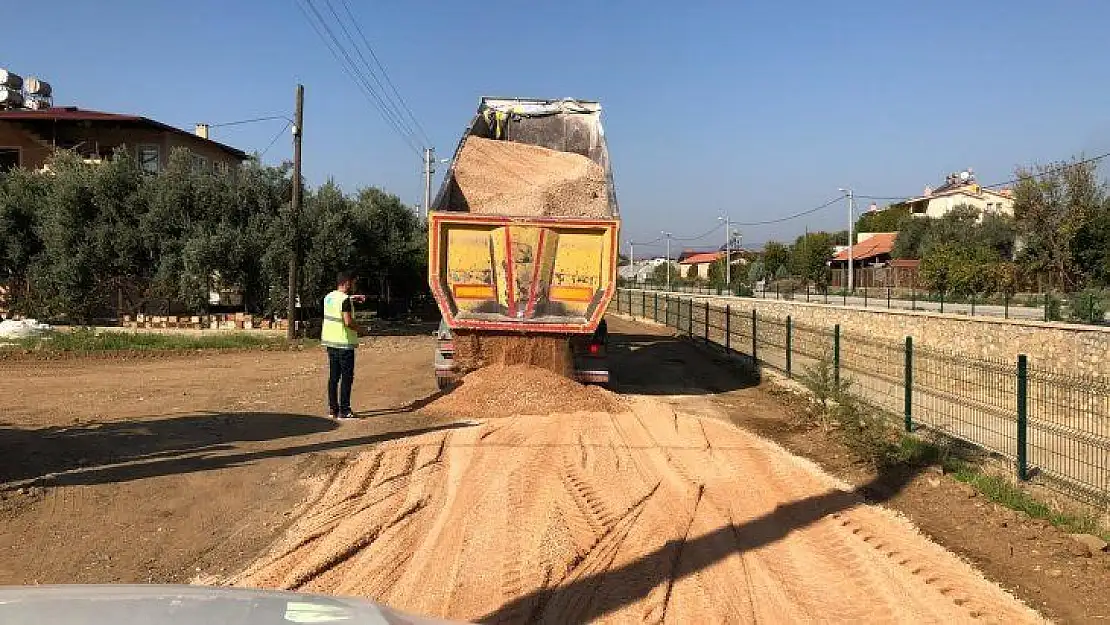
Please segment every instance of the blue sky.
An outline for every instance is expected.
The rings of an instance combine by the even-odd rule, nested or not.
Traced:
[[[838,187],[851,186],[863,195],[912,195],[952,171],[973,166],[985,183],[1007,180],[1016,165],[1110,151],[1110,89],[1106,61],[1110,56],[1110,3],[1097,0],[945,2],[880,1],[732,2],[578,1],[503,4],[348,0],[379,57],[443,158],[450,156],[481,95],[570,96],[602,100],[627,240],[653,240],[663,228],[687,237],[713,228],[720,213],[742,222],[761,221],[803,211],[836,196]],[[306,84],[305,172],[313,185],[333,176],[344,188],[379,185],[414,204],[421,198],[420,163],[338,66],[293,0],[188,1],[125,0],[29,2],[0,0],[5,23],[19,25],[8,35],[0,66],[45,78],[55,85],[56,103],[148,116],[181,127],[291,112],[295,83]],[[810,216],[778,225],[742,227],[745,245],[793,237],[805,229],[846,228],[847,210],[843,203]],[[247,150],[261,150],[282,127],[279,121],[214,130],[213,137]],[[285,137],[265,157],[270,162],[291,156]],[[687,247],[719,246],[722,231]]]

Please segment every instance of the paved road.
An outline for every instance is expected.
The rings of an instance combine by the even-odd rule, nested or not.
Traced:
[[[875,297],[850,296],[846,297],[831,294],[826,297],[823,293],[811,293],[808,298],[805,294],[795,294],[792,301],[825,304],[832,306],[845,306],[876,309],[914,310],[928,312],[942,312],[940,302],[918,300],[896,299],[887,300],[885,296]],[[977,304],[973,308],[971,304],[946,302],[943,306],[943,313],[1004,318],[1031,321],[1042,321],[1044,317],[1044,308],[1019,305],[1010,306]],[[720,295],[710,292],[671,291],[672,294],[682,296],[711,296],[715,298],[743,300],[751,298]],[[758,292],[753,298],[772,300],[785,298],[772,292]],[[1105,318],[1110,322],[1110,314]],[[660,288],[659,292],[666,292]]]

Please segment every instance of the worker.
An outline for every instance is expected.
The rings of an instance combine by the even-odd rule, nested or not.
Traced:
[[[338,420],[353,419],[354,415],[351,409],[350,398],[353,381],[355,358],[355,350],[358,344],[358,328],[354,320],[353,303],[364,301],[364,296],[352,294],[357,284],[357,279],[353,272],[343,271],[337,275],[337,287],[324,298],[324,314],[321,333],[321,342],[327,350],[329,365],[328,392],[329,416]]]

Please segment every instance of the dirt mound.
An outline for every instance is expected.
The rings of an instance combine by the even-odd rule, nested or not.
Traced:
[[[890,512],[866,504],[850,490],[772,444],[716,420],[679,414],[658,401],[637,399],[634,414],[579,414],[492,421],[483,425],[392,441],[350,461],[269,554],[233,580],[233,584],[367,597],[413,613],[488,623],[867,623],[973,622],[1010,624],[1040,622],[1037,615]]]
[[[565,377],[570,377],[573,372],[573,360],[568,339],[564,336],[479,333],[456,330],[454,334],[455,355],[454,359],[457,370],[463,374],[491,365],[529,365],[545,369]]]
[[[587,386],[546,369],[528,365],[499,365],[485,367],[466,375],[456,389],[428,405],[425,410],[452,417],[488,418],[587,411],[596,412],[619,413],[627,410],[625,404],[613,393],[595,386]]]
[[[609,217],[610,209],[605,172],[603,168],[585,156],[515,142],[469,137],[464,144],[455,165],[454,177],[466,205],[455,207],[472,213],[529,216]]]

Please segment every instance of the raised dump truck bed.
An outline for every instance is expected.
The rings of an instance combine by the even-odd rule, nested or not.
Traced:
[[[601,107],[597,103],[568,100],[544,100],[485,98],[457,150],[429,216],[429,283],[448,327],[454,329],[569,334],[594,333],[613,295],[616,283],[619,219],[605,139],[600,120]],[[519,178],[506,179],[504,195],[485,193],[478,213],[478,192],[460,183],[460,158],[469,137],[520,143],[578,155],[590,170],[590,180],[564,180],[536,192],[545,194],[539,203],[518,194],[529,189]],[[581,198],[581,205],[589,204],[590,217],[550,214],[551,210],[577,211],[576,194],[601,180],[601,189]],[[518,163],[491,163],[477,173],[496,183],[501,172],[514,177]],[[535,158],[535,162],[546,163],[557,159]],[[464,163],[473,170],[473,162]]]

